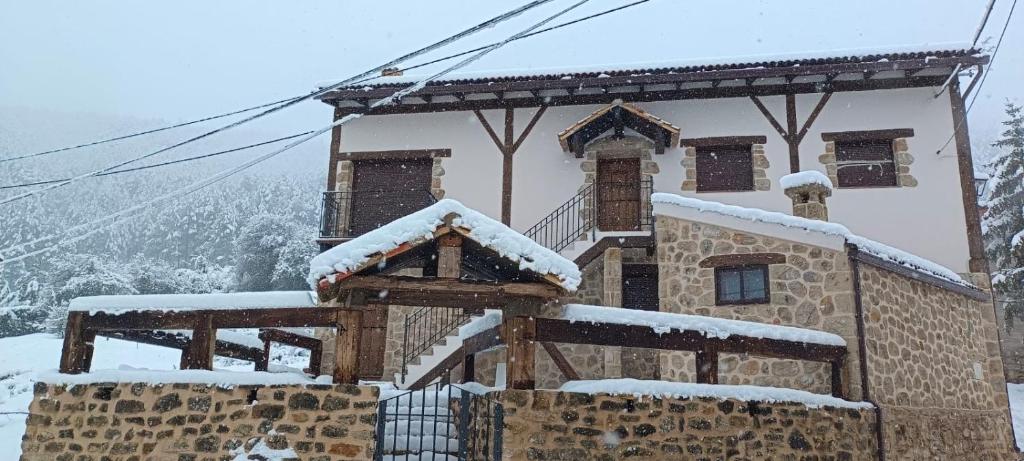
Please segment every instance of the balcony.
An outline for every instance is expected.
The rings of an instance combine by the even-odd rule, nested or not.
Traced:
[[[406,215],[436,203],[437,199],[429,190],[415,189],[384,190],[380,189],[366,190],[324,191],[322,199],[320,229],[319,237],[317,241],[323,251],[337,244],[356,237]]]

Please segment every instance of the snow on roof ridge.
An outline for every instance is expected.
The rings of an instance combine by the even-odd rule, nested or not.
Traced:
[[[965,53],[975,51],[970,42],[948,42],[924,43],[865,48],[847,48],[827,50],[811,50],[795,52],[755,54],[751,55],[705,57],[670,60],[612,63],[559,67],[490,69],[474,70],[452,73],[433,83],[490,78],[515,78],[552,75],[565,75],[607,72],[619,72],[696,67],[724,66],[824,59],[839,59],[855,57],[886,56],[926,53]],[[418,82],[432,73],[383,76],[343,88]],[[341,79],[316,82],[317,90],[336,83]]]
[[[932,261],[905,251],[855,234],[841,224],[804,218],[783,213],[731,205],[668,193],[653,193],[651,202],[678,206],[737,218],[754,222],[760,222],[780,225],[786,227],[841,237],[848,243],[856,246],[859,250],[890,262],[970,288],[976,288],[965,280],[953,270]]]
[[[829,177],[817,170],[806,170],[795,173],[787,174],[780,178],[779,182],[783,190],[812,184],[818,184],[824,186],[831,191],[834,187]]]
[[[871,403],[850,401],[831,396],[794,389],[747,385],[705,384],[646,380],[639,380],[630,378],[570,381],[561,386],[560,391],[593,394],[631,395],[637,398],[653,397],[683,399],[702,398],[728,399],[772,403],[792,402],[802,404],[810,408],[832,407],[836,408],[867,409],[875,408]]]
[[[706,337],[725,339],[735,335],[834,346],[846,346],[846,342],[842,337],[833,333],[803,328],[713,317],[657,311],[643,311],[621,308],[580,304],[568,304],[563,307],[562,317],[571,322],[589,322],[608,323],[649,327],[659,335],[673,331],[691,330],[703,332]]]
[[[88,296],[75,298],[70,301],[69,310],[76,311],[87,311],[91,313],[132,310],[152,310],[169,311],[211,309],[238,309],[292,307],[315,307],[317,302],[316,293],[309,291],[268,291],[266,292],[245,292],[194,294],[165,294]]]
[[[385,254],[403,244],[422,239],[432,239],[434,230],[444,224],[444,218],[451,213],[458,216],[451,224],[469,230],[468,237],[483,246],[493,250],[502,256],[518,263],[520,269],[557,276],[561,283],[561,287],[574,292],[581,280],[580,271],[574,262],[537,243],[503,224],[452,199],[442,199],[433,205],[405,216],[330,249],[318,255],[311,260],[308,280],[312,286],[321,278],[336,273],[344,273],[359,269],[364,264],[375,254]]]

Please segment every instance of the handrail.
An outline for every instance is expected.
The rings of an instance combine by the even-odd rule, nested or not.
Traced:
[[[420,308],[406,316],[404,320],[401,372],[401,380],[403,384],[408,373],[408,365],[414,358],[419,356],[428,350],[444,338],[467,322],[471,316],[464,309],[460,308],[436,307],[429,306]]]

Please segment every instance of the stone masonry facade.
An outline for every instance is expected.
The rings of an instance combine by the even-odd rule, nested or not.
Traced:
[[[860,269],[870,392],[882,413],[884,435],[888,451],[897,459],[1015,459],[1004,378],[1000,356],[996,318],[991,301],[977,301],[949,291],[887,271],[862,264]]]
[[[763,403],[705,398],[679,399],[584,394],[553,391],[503,391],[492,395],[501,401],[505,408],[503,443],[503,460],[657,460],[680,459],[707,460],[754,460],[767,459],[792,460],[875,460],[877,451],[874,433],[875,416],[873,409],[812,408],[796,403]]]
[[[234,458],[232,451],[249,451],[257,442],[276,450],[292,449],[304,461],[365,461],[373,457],[378,391],[377,387],[345,385],[243,386],[226,387],[204,384],[184,384],[102,383],[83,385],[58,385],[37,383],[22,443],[22,461],[89,461],[122,460],[217,461]]]
[[[828,331],[842,336],[850,346],[857,344],[854,300],[849,262],[845,253],[803,244],[660,215],[655,223],[659,269],[659,297],[662,311],[734,319]],[[720,382],[724,384],[750,384],[792,388],[827,394],[830,390],[829,365],[822,363],[749,357],[733,354],[721,354],[719,364]],[[716,305],[714,267],[701,267],[700,262],[708,257],[752,253],[772,253],[785,255],[785,263],[769,265],[770,300],[765,304]],[[661,356],[661,377],[670,381],[696,382],[695,361],[692,353],[664,352]],[[857,348],[850,347],[845,376],[853,398],[860,396]]]

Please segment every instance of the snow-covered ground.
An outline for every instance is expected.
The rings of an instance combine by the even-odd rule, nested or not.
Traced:
[[[6,453],[13,453],[11,460],[20,457],[21,438],[25,429],[25,414],[32,399],[32,388],[38,376],[51,373],[58,367],[62,344],[61,338],[48,334],[33,334],[23,336],[0,338],[0,448]],[[139,344],[115,339],[97,338],[92,368],[96,371],[135,368],[155,370],[172,370],[178,367],[180,360],[180,351],[161,347]],[[273,349],[272,363],[300,369],[308,365],[308,353],[287,347]],[[252,363],[229,359],[217,358],[214,366],[219,370],[252,371]]]

